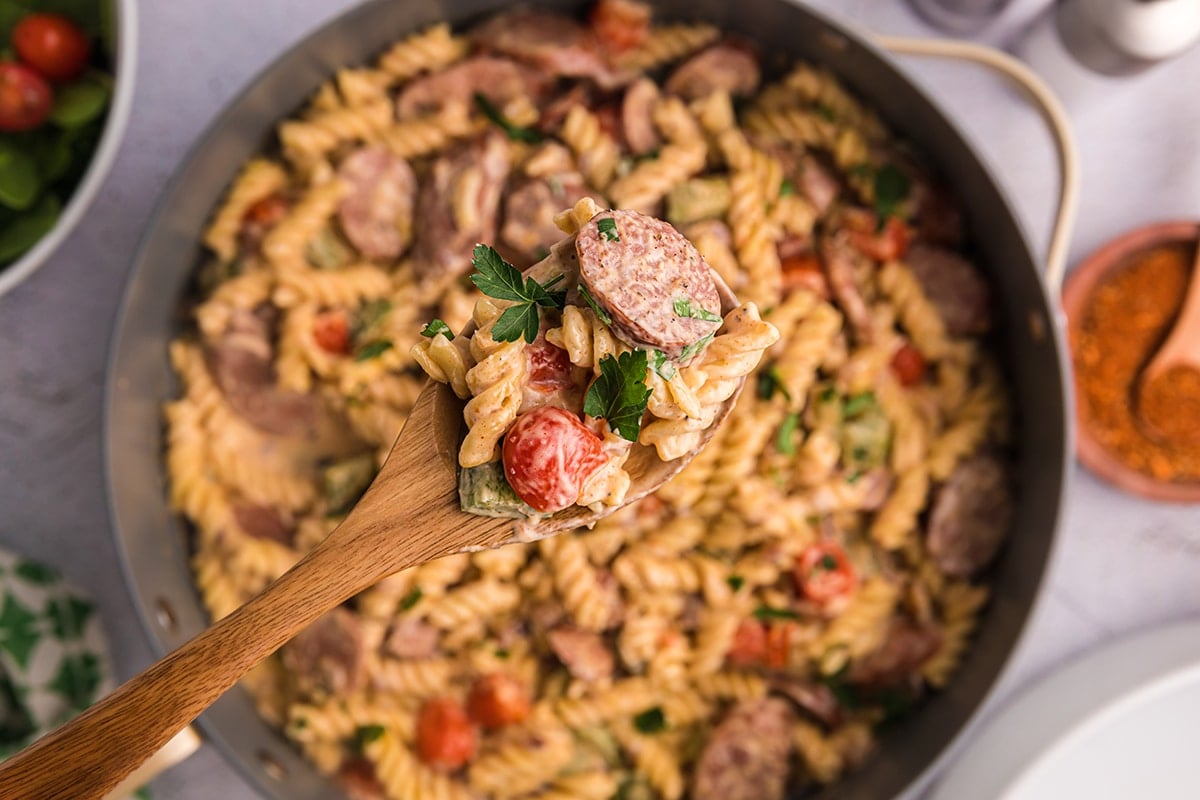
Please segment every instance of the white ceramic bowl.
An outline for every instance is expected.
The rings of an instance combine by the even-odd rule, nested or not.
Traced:
[[[90,204],[113,165],[120,142],[126,129],[133,98],[137,43],[137,18],[136,0],[108,0],[113,4],[115,15],[115,40],[113,48],[114,91],[101,137],[88,168],[68,200],[54,227],[20,258],[6,267],[0,267],[0,297],[41,267],[73,230]]]

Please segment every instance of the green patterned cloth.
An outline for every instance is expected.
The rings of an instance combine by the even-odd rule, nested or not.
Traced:
[[[41,734],[63,723],[113,688],[111,667],[103,632],[93,604],[64,583],[51,568],[0,550],[0,759],[15,752]]]

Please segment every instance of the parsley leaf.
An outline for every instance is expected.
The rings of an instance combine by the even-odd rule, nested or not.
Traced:
[[[497,658],[504,659],[508,659],[510,656],[510,651],[506,648],[495,648],[494,654]]]
[[[367,331],[377,324],[392,309],[392,305],[387,299],[379,299],[366,304],[355,314],[351,328],[351,338],[357,340]]]
[[[875,208],[881,223],[888,217],[897,215],[900,206],[909,194],[911,186],[911,180],[893,164],[886,164],[875,172],[873,182],[875,197]]]
[[[617,231],[616,221],[610,217],[597,220],[597,228],[600,236],[608,241],[620,241],[620,237]]]
[[[729,575],[726,580],[727,583],[734,592],[739,591],[743,586],[745,582],[743,577],[739,575]]]
[[[634,724],[638,731],[644,734],[651,734],[656,733],[662,730],[666,727],[666,721],[663,709],[659,706],[655,706],[640,713],[634,717]]]
[[[664,380],[669,381],[676,375],[676,367],[671,363],[666,354],[658,350],[649,350],[648,355],[649,367]]]
[[[723,321],[721,317],[701,307],[694,305],[688,297],[676,298],[673,302],[673,308],[676,315],[680,317],[697,319],[710,322],[718,322]]]
[[[354,739],[354,748],[358,753],[362,753],[367,745],[381,738],[384,734],[385,730],[383,726],[376,724],[372,724],[358,727],[355,732]]]
[[[765,606],[761,606],[754,610],[754,617],[761,621],[765,621],[774,619],[795,620],[799,620],[799,615],[795,612],[789,609],[781,609]]]
[[[595,314],[600,321],[607,325],[612,325],[612,317],[597,303],[586,284],[581,281],[578,285],[578,290],[580,295]]]
[[[439,334],[443,334],[450,340],[454,340],[454,334],[446,323],[439,318],[434,318],[421,330],[420,334],[424,337],[433,338]]]
[[[831,122],[836,121],[836,116],[833,110],[828,106],[821,104],[817,104],[814,109],[817,114],[824,119]]]
[[[874,406],[876,402],[874,392],[870,391],[866,391],[853,395],[846,401],[844,408],[844,415],[847,417],[853,417],[865,411]]]
[[[357,362],[364,362],[376,358],[393,347],[393,343],[388,340],[373,340],[364,344],[358,349],[354,360]]]
[[[601,374],[590,386],[585,396],[584,413],[593,417],[606,419],[612,429],[625,439],[632,442],[637,440],[642,420],[651,391],[645,386],[645,375],[647,368],[647,353],[641,349],[620,354],[617,358],[606,354],[600,361]]]
[[[790,404],[792,397],[783,384],[777,367],[772,366],[758,374],[757,385],[757,395],[761,400],[770,400],[778,390]]]
[[[790,179],[785,179],[780,183],[779,196],[781,197],[795,194],[795,186]]]
[[[683,348],[678,359],[679,362],[684,362],[696,355],[713,340],[715,333],[710,334]]]
[[[561,275],[544,285],[531,278],[526,278],[512,265],[505,261],[493,247],[478,243],[473,250],[472,262],[477,272],[470,277],[473,284],[485,294],[496,299],[514,301],[518,304],[505,309],[493,326],[492,337],[498,341],[514,341],[523,336],[527,342],[534,342],[540,325],[536,306],[562,308],[565,301],[565,291],[552,292],[548,289],[563,279]]]
[[[493,105],[483,93],[477,91],[473,96],[475,104],[482,114],[499,127],[504,130],[510,140],[531,143],[541,142],[544,138],[536,129],[516,125],[507,119],[498,108]]]
[[[801,416],[797,413],[790,413],[785,418],[778,431],[775,444],[777,451],[782,454],[790,456],[795,454],[796,450],[796,445],[794,439],[795,435]]]
[[[408,611],[415,607],[422,597],[423,593],[419,586],[413,588],[401,601],[399,606],[402,611]]]

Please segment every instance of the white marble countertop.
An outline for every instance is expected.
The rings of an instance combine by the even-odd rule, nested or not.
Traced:
[[[121,287],[139,236],[164,184],[206,123],[257,71],[305,33],[353,4],[354,0],[200,0],[142,1],[138,82],[132,119],[114,170],[79,229],[38,274],[0,300],[0,545],[55,565],[97,599],[114,645],[116,665],[123,678],[149,663],[150,652],[122,583],[105,508],[99,437],[106,350]],[[1114,491],[1078,469],[1069,496],[1069,513],[1035,618],[1001,688],[1001,698],[1071,656],[1103,640],[1200,613],[1200,508],[1144,502]],[[1071,256],[1073,262],[1112,236],[1150,220],[1200,217],[1200,48],[1136,78],[1115,80],[1076,75],[1065,98],[1082,151],[1083,195]],[[1002,82],[976,69],[913,60],[911,69],[962,124],[997,172],[1038,248],[1044,248],[1057,185],[1052,150],[1038,118]],[[207,747],[155,784],[155,797],[176,800],[252,800],[256,795]],[[928,35],[932,31],[896,0],[821,0],[812,3],[876,31]],[[1049,4],[1049,0],[1016,0],[986,38],[996,42],[1013,34]],[[1054,73],[1055,86],[1067,86],[1062,73]]]

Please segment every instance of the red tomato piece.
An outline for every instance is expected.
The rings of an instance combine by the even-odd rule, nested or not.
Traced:
[[[502,452],[505,475],[517,495],[535,510],[548,513],[558,511],[573,504],[578,497],[583,481],[608,459],[602,451],[602,441],[573,414],[557,407],[543,405],[520,416],[506,434]]]
[[[769,626],[766,632],[764,661],[767,666],[776,669],[781,669],[787,666],[789,660],[791,639],[791,635],[795,625],[790,622],[783,622]]]
[[[287,200],[280,194],[272,194],[252,204],[243,215],[243,220],[245,224],[261,226],[265,228],[270,228],[283,219],[287,214],[289,207]]]
[[[467,700],[467,713],[473,720],[487,728],[497,728],[521,722],[527,718],[531,709],[530,695],[523,684],[515,678],[504,673],[493,673],[479,678],[473,685]]]
[[[421,761],[433,768],[450,771],[460,768],[474,756],[477,742],[476,730],[463,707],[449,696],[429,699],[420,709],[416,729],[416,742],[418,755]]]
[[[880,228],[877,215],[863,209],[848,209],[844,216],[850,242],[863,254],[877,261],[884,262],[901,258],[907,253],[910,236],[909,228],[902,220],[894,216],[889,216]]]
[[[25,65],[9,62],[0,64],[0,131],[13,132],[30,130],[38,127],[46,120],[52,110],[53,96],[50,87],[40,75]]]
[[[611,51],[618,52],[630,49],[642,43],[648,35],[651,15],[651,9],[645,4],[628,0],[599,0],[590,12],[590,21],[593,30],[603,47]]]
[[[568,388],[573,384],[572,373],[573,366],[570,361],[567,351],[548,342],[540,333],[536,340],[525,348],[528,369],[527,373],[530,387],[542,393],[547,393],[560,389]]]
[[[316,343],[320,348],[331,354],[338,355],[344,355],[350,353],[350,336],[347,316],[342,310],[332,310],[319,313],[313,323],[313,336]]]
[[[751,666],[760,664],[765,660],[767,652],[767,632],[765,626],[759,621],[752,619],[746,619],[741,622],[734,635],[727,657],[729,663],[736,666]]]
[[[84,71],[90,52],[90,41],[78,26],[66,17],[50,13],[34,13],[23,17],[12,30],[11,41],[19,59],[32,67],[42,76],[54,82],[65,82],[73,79]]]
[[[834,542],[821,542],[810,546],[800,555],[794,568],[794,579],[798,589],[804,593],[810,600],[819,604],[825,604],[849,594],[856,588],[858,580],[856,572],[842,547]]]
[[[781,260],[781,266],[783,278],[783,290],[788,292],[803,288],[813,292],[822,297],[828,297],[829,291],[827,281],[822,264],[818,256],[810,251],[789,256]]]
[[[895,353],[890,363],[891,370],[903,386],[908,387],[914,386],[922,381],[926,372],[926,361],[917,349],[911,344],[906,342]]]

